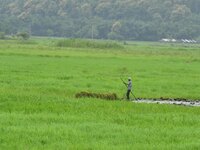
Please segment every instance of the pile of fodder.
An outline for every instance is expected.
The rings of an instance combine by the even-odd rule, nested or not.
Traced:
[[[82,91],[84,92],[76,93],[75,97],[78,98],[95,98],[99,99],[112,100],[117,100],[118,98],[116,93],[96,93],[86,92]]]
[[[102,41],[92,40],[76,39],[63,39],[65,40],[61,40],[56,43],[56,46],[59,47],[64,47],[81,48],[90,48],[107,49],[119,49],[123,48],[123,45],[120,44],[115,42],[109,41]]]

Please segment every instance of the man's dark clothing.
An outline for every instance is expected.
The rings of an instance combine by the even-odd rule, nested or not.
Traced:
[[[130,80],[128,80],[127,89],[127,93],[126,94],[128,101],[130,99],[130,95],[132,87],[132,81]]]
[[[126,95],[128,100],[130,99],[130,96],[131,90],[127,90],[127,91]]]

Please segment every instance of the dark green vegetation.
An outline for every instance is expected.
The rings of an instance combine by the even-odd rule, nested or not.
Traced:
[[[60,47],[64,47],[79,48],[91,48],[106,49],[123,49],[123,46],[114,42],[108,41],[110,42],[101,41],[103,42],[99,41],[95,41],[95,42],[90,40],[74,39],[64,39],[66,40],[61,40],[56,43],[56,46]]]
[[[179,97],[195,99],[199,99],[200,83],[200,58],[199,45],[175,45],[155,43],[132,42],[127,45],[123,45],[123,49],[103,49],[87,48],[57,47],[56,44],[61,40],[55,39],[35,39],[26,41],[0,41],[0,149],[107,149],[186,149],[198,149],[200,146],[200,122],[199,118],[200,112],[199,108],[164,105],[159,105],[137,104],[125,101],[106,101],[92,98],[90,99],[77,99],[73,96],[80,91],[88,91],[98,93],[117,93],[121,98],[126,90],[121,82],[120,77],[125,79],[129,76],[133,76],[133,82],[136,96],[141,97]]]
[[[34,35],[49,36],[57,36],[83,38],[111,39],[142,40],[159,40],[162,38],[175,38],[179,39],[184,38],[199,38],[200,32],[199,20],[200,20],[200,0],[83,0],[39,0],[0,0],[0,32],[4,32],[7,34],[13,34],[20,32],[27,31]]]
[[[83,92],[76,93],[75,97],[78,98],[94,98],[108,100],[119,100],[116,93],[95,93],[87,92],[83,91]]]

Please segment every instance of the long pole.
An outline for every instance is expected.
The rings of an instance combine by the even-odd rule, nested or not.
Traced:
[[[127,87],[126,81],[125,83],[124,80],[121,78],[120,78],[126,87]],[[133,96],[136,101],[137,99],[131,90],[131,93]]]

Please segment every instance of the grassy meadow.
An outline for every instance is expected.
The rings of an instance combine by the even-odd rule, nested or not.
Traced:
[[[85,91],[101,93],[117,93],[119,98],[123,98],[126,89],[121,82],[120,77],[127,81],[127,77],[131,76],[133,80],[134,92],[136,97],[149,98],[158,98],[162,97],[171,98],[185,98],[195,100],[200,100],[200,45],[170,44],[154,42],[127,42],[127,45],[110,41],[94,41],[86,42],[83,40],[68,40],[48,38],[34,38],[28,41],[8,40],[0,40],[0,149],[108,149],[200,149],[200,109],[191,107],[149,104],[137,104],[123,100],[115,101],[107,101],[87,98],[83,99],[77,99],[73,96],[78,92]]]

